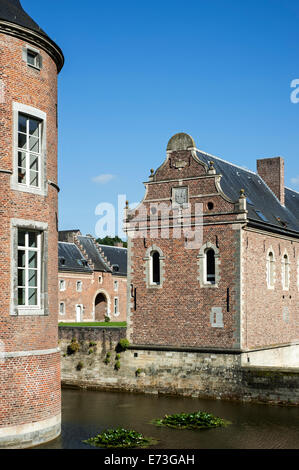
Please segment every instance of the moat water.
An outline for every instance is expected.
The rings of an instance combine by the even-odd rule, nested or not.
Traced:
[[[298,407],[289,407],[234,403],[236,402],[206,400],[189,398],[118,393],[69,390],[63,390],[62,401],[62,433],[60,437],[49,443],[36,448],[41,449],[95,449],[81,442],[109,428],[122,427],[136,430],[159,441],[157,445],[150,448],[163,449],[299,449],[299,412]],[[198,431],[180,430],[156,427],[150,423],[152,419],[162,417],[167,414],[198,411],[205,411],[230,421],[232,424],[227,427]]]

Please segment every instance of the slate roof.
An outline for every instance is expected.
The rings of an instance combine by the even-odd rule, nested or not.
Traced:
[[[83,247],[87,253],[88,258],[91,260],[94,265],[94,270],[96,271],[107,272],[112,272],[108,265],[105,262],[101,256],[92,238],[85,236],[78,236],[78,239],[80,243]]]
[[[44,36],[49,37],[47,35],[39,26],[23,9],[19,0],[0,0],[0,20],[2,20],[10,22],[29,29],[38,32]]]
[[[202,161],[207,164],[212,160],[217,173],[222,175],[221,183],[221,187],[224,193],[234,201],[239,200],[240,190],[244,188],[247,199],[248,220],[252,224],[273,230],[280,233],[288,233],[299,236],[299,194],[290,189],[286,188],[286,193],[285,206],[283,206],[275,195],[258,174],[246,169],[239,167],[219,158],[207,154],[201,151],[197,151],[197,157]],[[256,211],[260,211],[266,220],[263,220]],[[282,223],[285,222],[286,226]]]
[[[127,274],[127,249],[125,248],[117,247],[113,246],[99,245],[104,253],[105,256],[108,260],[110,262],[111,266],[118,266],[118,271],[114,271],[113,275],[117,275],[126,276]]]
[[[59,270],[59,271],[66,272],[92,273],[92,270],[88,264],[84,266],[84,257],[78,247],[74,243],[60,242],[58,244]],[[64,264],[62,264],[61,260],[64,260]]]

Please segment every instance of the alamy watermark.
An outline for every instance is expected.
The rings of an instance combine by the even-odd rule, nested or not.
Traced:
[[[293,79],[291,83],[290,87],[295,89],[291,92],[290,99],[293,104],[295,104],[299,103],[299,79]]]
[[[117,211],[113,204],[109,203],[102,203],[98,204],[95,210],[95,215],[100,216],[95,228],[95,233],[98,238],[113,237],[117,235],[122,239],[126,237],[133,239],[141,238],[148,239],[183,239],[185,248],[188,249],[198,249],[202,246],[203,234],[203,203],[197,203],[191,204],[186,202],[174,203],[159,202],[134,204],[129,209],[125,195],[118,195]]]

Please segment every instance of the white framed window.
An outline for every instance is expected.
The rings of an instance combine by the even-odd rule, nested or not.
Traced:
[[[76,288],[77,292],[82,292],[82,281],[77,281],[76,284]]]
[[[65,304],[64,302],[60,302],[59,311],[60,315],[65,315]]]
[[[157,245],[153,245],[147,249],[145,258],[144,259],[146,262],[146,282],[147,288],[162,288],[164,280],[164,263],[165,257],[161,249]]]
[[[274,253],[271,249],[268,253],[267,258],[267,283],[268,289],[274,289],[275,279],[275,260]]]
[[[13,174],[11,178],[11,188],[15,190],[34,193],[43,196],[47,195],[46,162],[46,114],[38,109],[18,103],[13,103],[13,122],[14,134],[13,141],[14,157]]]
[[[286,252],[283,256],[282,263],[282,280],[283,290],[289,290],[290,276],[290,265],[289,258],[287,253]]]
[[[18,118],[18,183],[29,187],[40,188],[40,177],[41,155],[41,149],[42,121],[21,113],[19,113]]]
[[[27,64],[30,67],[34,68],[38,70],[41,70],[42,66],[42,57],[39,50],[34,48],[31,46],[27,46],[23,48],[23,59]]]
[[[218,288],[220,280],[220,254],[219,250],[215,245],[210,242],[206,242],[201,248],[198,257],[199,276],[198,279],[202,288]]]
[[[103,280],[102,276],[99,276],[98,281],[99,279],[99,284],[102,284]]]
[[[66,284],[65,280],[59,280],[59,289],[61,292],[66,290]]]
[[[119,301],[118,297],[115,297],[114,300],[114,315],[117,316],[120,314],[119,309]]]
[[[33,307],[40,308],[41,278],[41,233],[24,229],[18,229],[18,303],[18,307],[31,308]]]
[[[118,281],[114,281],[114,291],[117,292],[118,290],[118,285],[119,287]]]
[[[48,248],[48,225],[44,223],[19,219],[11,219],[11,239],[12,249],[11,272],[11,304],[10,315],[46,315],[49,313],[48,306],[48,277],[47,270]]]

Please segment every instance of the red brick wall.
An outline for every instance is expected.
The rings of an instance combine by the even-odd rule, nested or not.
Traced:
[[[131,342],[135,344],[230,348],[239,348],[239,329],[240,271],[239,264],[240,242],[240,228],[234,204],[226,200],[219,194],[216,181],[219,178],[211,173],[207,175],[205,167],[197,162],[189,151],[173,152],[168,159],[157,171],[152,182],[148,184],[144,202],[148,216],[150,212],[150,200],[170,204],[173,187],[188,186],[189,198],[193,213],[195,203],[203,204],[204,221],[207,225],[203,229],[203,244],[209,242],[218,246],[220,255],[219,275],[220,279],[218,287],[207,287],[201,288],[199,279],[200,271],[198,257],[201,245],[196,249],[186,249],[184,235],[179,239],[174,239],[171,228],[169,239],[164,239],[157,234],[157,238],[136,238],[132,240],[129,256],[128,282],[136,288],[136,311],[132,298],[130,303],[129,332]],[[146,287],[146,252],[153,244],[161,249],[164,257],[164,281],[161,289]],[[224,328],[212,327],[210,318],[213,306],[222,309]],[[187,165],[180,171],[173,167],[176,161],[184,161]],[[208,209],[207,202],[211,202],[215,205],[212,211]],[[227,303],[227,291],[229,287],[229,309]]]
[[[11,352],[55,349],[57,345],[57,311],[58,307],[57,270],[57,190],[48,184],[48,195],[44,197],[10,189],[10,174],[0,173],[0,336],[5,352]],[[0,34],[0,78],[5,84],[5,102],[0,104],[0,168],[13,171],[13,122],[12,103],[16,102],[37,108],[47,114],[47,179],[57,183],[57,137],[56,116],[57,94],[57,67],[48,54],[39,48],[43,59],[43,66],[41,72],[28,67],[22,59],[22,49],[27,43],[12,36]],[[5,371],[1,378],[4,382],[1,387],[1,403],[0,426],[5,426],[10,422],[15,424],[28,423],[59,414],[60,407],[59,372],[59,354],[37,357],[25,357],[21,359],[7,359],[1,366]],[[31,220],[48,223],[48,278],[49,316],[41,317],[10,317],[11,261],[10,222],[12,218]]]
[[[243,304],[242,335],[242,347],[247,348],[252,348],[287,343],[298,339],[299,311],[298,307],[299,297],[299,290],[297,284],[297,265],[299,257],[299,242],[295,240],[289,240],[279,237],[251,231],[245,230],[243,234],[243,265],[242,269],[243,277],[242,300]],[[270,247],[275,256],[275,284],[273,290],[267,288],[266,267],[266,258]],[[283,290],[282,281],[282,259],[286,249],[290,263],[290,286],[288,291]],[[283,321],[283,307],[289,307],[289,322]]]
[[[126,277],[119,276],[115,276],[109,273],[93,272],[92,274],[68,273],[59,272],[59,280],[65,280],[66,284],[66,291],[59,291],[59,302],[65,302],[65,315],[59,315],[59,322],[76,322],[76,305],[84,305],[83,321],[94,321],[95,297],[101,292],[110,299],[110,303],[111,321],[121,322],[126,321],[127,297],[127,281]],[[118,297],[119,301],[119,309],[120,315],[114,316],[114,297]],[[76,287],[78,281],[82,281],[82,292],[77,292]],[[118,292],[114,291],[114,281],[118,281]],[[102,277],[102,283],[99,283],[99,277]],[[100,321],[104,321],[104,317]]]

